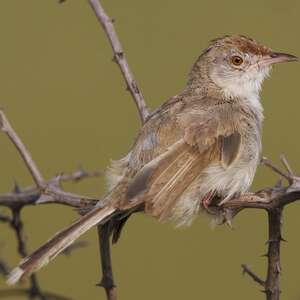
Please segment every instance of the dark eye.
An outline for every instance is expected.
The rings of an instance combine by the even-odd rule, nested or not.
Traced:
[[[236,66],[240,66],[243,62],[243,58],[239,56],[235,55],[237,56],[232,56],[231,59],[231,63]]]

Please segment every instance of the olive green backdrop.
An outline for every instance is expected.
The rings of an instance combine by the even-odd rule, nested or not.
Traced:
[[[118,69],[111,61],[112,53],[104,34],[86,0],[70,0],[59,6],[55,0],[0,0],[0,104],[29,148],[45,176],[50,177],[60,171],[73,171],[80,163],[90,170],[98,168],[104,170],[110,159],[117,159],[127,152],[139,128],[138,115]],[[120,299],[213,299],[265,299],[258,286],[241,274],[240,263],[248,263],[259,275],[265,275],[266,261],[260,257],[266,250],[267,229],[265,212],[248,210],[241,213],[234,221],[234,231],[222,226],[212,229],[207,218],[202,216],[188,229],[174,229],[170,224],[160,224],[149,217],[136,215],[131,218],[118,245],[113,248],[113,262]],[[279,1],[263,0],[241,1],[154,0],[150,1],[130,0],[105,0],[103,4],[111,16],[116,19],[116,27],[135,75],[149,105],[153,108],[181,90],[185,83],[186,75],[194,61],[210,39],[226,34],[241,33],[254,37],[274,49],[300,55],[299,28],[300,1],[294,0]],[[262,93],[266,119],[264,125],[263,154],[277,162],[279,154],[285,152],[294,169],[300,171],[299,149],[299,86],[300,64],[287,64],[276,66]],[[96,232],[93,228],[83,239],[89,241],[89,247],[77,251],[70,257],[61,256],[38,274],[43,288],[77,299],[105,299],[104,292],[95,286],[100,277]],[[298,300],[300,296],[299,276],[300,260],[300,206],[296,203],[287,208],[284,215],[284,237],[290,242],[282,244],[282,300]],[[23,211],[29,249],[33,250],[60,228],[76,218],[77,214],[67,207],[50,206],[28,207]],[[0,135],[0,193],[10,190],[15,179],[23,186],[33,183],[15,150],[4,135]],[[12,267],[18,262],[13,233],[5,225],[1,225],[0,246],[0,257],[8,260]],[[68,190],[91,195],[101,195],[106,189],[102,178],[65,186]],[[260,167],[253,186],[253,190],[274,184],[277,178],[268,169]],[[4,279],[0,279],[0,288],[5,288]]]

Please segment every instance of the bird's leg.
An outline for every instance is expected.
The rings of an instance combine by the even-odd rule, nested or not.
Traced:
[[[211,191],[205,195],[201,200],[201,203],[205,210],[207,210],[209,213],[209,207],[212,202],[213,199],[215,195],[215,191]]]

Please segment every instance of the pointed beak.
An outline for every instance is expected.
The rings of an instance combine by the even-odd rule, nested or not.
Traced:
[[[259,65],[264,67],[272,65],[276,63],[287,62],[298,61],[299,59],[299,58],[293,55],[289,54],[276,52],[272,52],[271,54],[266,55],[260,60]]]

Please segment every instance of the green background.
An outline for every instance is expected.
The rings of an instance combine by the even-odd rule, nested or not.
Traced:
[[[87,1],[71,0],[62,5],[53,0],[0,0],[0,106],[4,107],[9,118],[30,150],[43,173],[48,178],[61,171],[73,171],[80,163],[87,169],[105,169],[111,159],[117,159],[127,152],[139,128],[138,115],[118,69],[111,61],[112,55],[108,42]],[[224,226],[212,229],[207,218],[201,215],[189,229],[175,229],[169,224],[160,224],[149,217],[137,214],[131,218],[119,244],[113,247],[114,270],[120,299],[264,299],[259,287],[249,279],[241,275],[240,263],[247,263],[260,275],[265,275],[266,261],[260,257],[266,250],[267,229],[265,212],[247,210],[234,219],[234,231]],[[149,105],[154,108],[183,88],[187,73],[198,55],[211,39],[225,34],[244,33],[279,51],[300,55],[299,28],[300,1],[296,0],[277,1],[265,0],[239,1],[174,1],[107,0],[102,3],[113,18],[127,55],[128,60]],[[281,152],[285,153],[294,169],[300,171],[299,152],[299,64],[288,64],[275,67],[262,92],[265,115],[263,143],[263,154],[277,162]],[[89,241],[89,247],[77,251],[70,257],[61,256],[39,273],[41,287],[77,299],[105,299],[104,292],[95,286],[100,277],[96,232],[94,228],[82,238]],[[290,242],[282,244],[282,300],[297,300],[300,296],[299,276],[300,260],[299,216],[300,208],[297,202],[286,209],[284,215],[284,237]],[[40,207],[28,207],[23,211],[29,249],[33,250],[60,228],[76,218],[77,214],[67,207],[49,205]],[[10,191],[15,179],[23,186],[31,184],[32,180],[15,150],[4,135],[0,135],[0,193]],[[1,225],[0,246],[0,258],[5,258],[13,267],[18,261],[13,233],[5,225]],[[97,196],[105,192],[104,178],[88,180],[79,184],[66,184],[66,190]],[[252,190],[274,184],[278,178],[267,169],[260,166]],[[4,279],[0,279],[0,289],[5,288]]]

